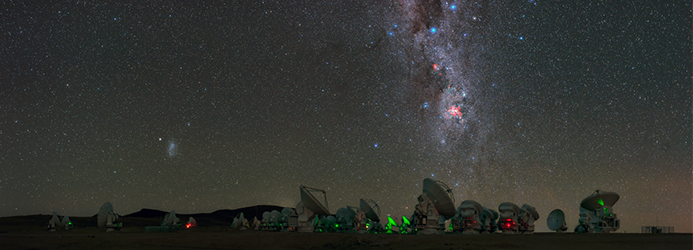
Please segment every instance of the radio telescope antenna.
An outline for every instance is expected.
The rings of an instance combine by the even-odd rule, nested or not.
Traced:
[[[565,220],[565,215],[563,211],[559,209],[555,209],[548,215],[547,220],[547,225],[550,230],[558,232],[563,232],[567,230],[567,226]]]
[[[301,185],[300,188],[301,198],[301,202],[302,200],[304,206],[309,209],[316,214],[326,216],[330,215],[327,203],[326,191],[321,189],[314,188]],[[324,205],[316,199],[316,197],[310,192],[313,191],[322,192],[324,199]]]
[[[111,203],[107,202],[102,205],[102,206],[97,216],[97,224],[100,229],[106,228],[108,214],[113,212],[113,207]]]
[[[454,196],[451,189],[443,182],[439,181],[435,181],[429,178],[425,178],[423,181],[423,193],[428,194],[434,203],[435,206],[439,213],[448,217],[453,217],[456,213]]]
[[[612,207],[618,201],[620,197],[616,192],[606,192],[599,190],[597,190],[586,198],[581,201],[580,206],[581,210],[585,209],[587,213],[591,213],[591,219],[589,222],[589,227],[595,231],[593,232],[603,232],[607,233],[611,231],[614,231],[620,228],[620,221],[614,213]]]
[[[360,207],[361,209],[365,214],[367,218],[373,221],[379,222],[380,221],[379,217],[381,212],[379,206],[376,202],[371,199],[365,200],[362,197],[360,200]]]

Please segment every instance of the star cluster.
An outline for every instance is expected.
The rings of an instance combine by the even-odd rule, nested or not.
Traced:
[[[147,208],[193,213],[264,204],[295,206],[299,199],[298,184],[326,189],[331,213],[364,197],[378,202],[384,215],[411,215],[425,177],[445,181],[453,190],[457,201],[472,199],[491,209],[506,201],[535,206],[541,215],[536,229],[547,231],[544,220],[552,209],[564,209],[571,229],[577,223],[579,202],[597,189],[618,192],[622,197],[613,209],[621,220],[621,231],[638,232],[643,225],[675,226],[677,232],[691,232],[692,189],[691,49],[691,3],[625,4],[600,1],[552,2],[545,1],[481,2],[467,1],[401,0],[386,3],[378,1],[241,1],[153,1],[145,3],[114,1],[7,2],[2,6],[0,33],[0,216],[57,212],[72,216],[92,216],[105,201],[113,202],[116,213],[125,214]]]

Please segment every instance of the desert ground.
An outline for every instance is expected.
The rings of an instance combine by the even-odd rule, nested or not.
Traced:
[[[466,235],[462,234],[424,235],[367,234],[347,233],[313,233],[273,232],[230,229],[229,215],[232,219],[234,210],[219,211],[207,214],[195,214],[199,226],[191,229],[182,229],[172,232],[145,232],[144,226],[157,226],[162,220],[165,212],[145,209],[139,212],[123,216],[123,230],[107,233],[96,226],[96,217],[71,217],[75,228],[68,231],[59,229],[55,232],[48,232],[45,225],[51,216],[47,215],[20,216],[0,218],[0,249],[163,249],[470,249],[504,249],[591,249],[693,249],[693,234],[632,234],[614,233],[608,234],[538,233],[527,235]],[[251,219],[259,211],[246,211]],[[178,215],[182,222],[187,222],[188,216]]]

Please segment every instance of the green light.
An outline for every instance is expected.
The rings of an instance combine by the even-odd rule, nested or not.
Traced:
[[[410,222],[406,217],[407,216],[403,216],[402,219],[403,223],[401,224],[399,228],[400,228],[400,233],[405,234],[409,233],[408,232],[408,229],[411,223]]]
[[[395,223],[394,219],[389,216],[388,217],[388,226],[393,226],[391,225],[397,226],[396,221]]]
[[[451,220],[451,223],[449,225],[449,230],[452,231],[453,231],[454,227],[453,228],[454,222],[453,224]]]
[[[385,227],[386,232],[388,233],[392,233],[392,228],[398,226],[396,222],[389,216],[388,217],[388,223]]]
[[[604,203],[602,199],[599,199],[598,201],[598,205],[599,204],[602,206],[604,206]]]
[[[335,227],[338,228],[339,226],[339,224],[335,224]]]

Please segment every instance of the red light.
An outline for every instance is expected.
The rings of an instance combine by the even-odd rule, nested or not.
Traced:
[[[447,110],[446,117],[457,118],[462,118],[463,113],[462,115],[461,107],[456,105],[451,105],[449,109]]]
[[[187,225],[186,223],[186,228],[191,228],[192,226],[191,222],[190,224],[189,222]]]
[[[439,67],[438,64],[433,64],[433,69],[437,71],[438,69],[439,71]]]

